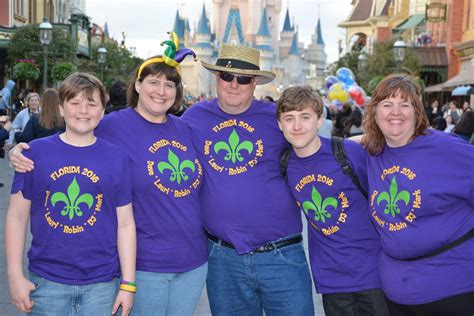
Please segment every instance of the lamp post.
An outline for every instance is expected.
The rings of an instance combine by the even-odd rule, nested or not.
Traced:
[[[394,44],[393,49],[394,58],[396,65],[397,71],[400,72],[401,66],[402,63],[405,57],[406,46],[405,42],[401,40],[397,40]]]
[[[102,46],[101,45],[98,49],[97,54],[98,52],[98,62],[100,66],[101,80],[102,82],[103,80],[103,68],[106,60],[106,56],[107,52],[106,48]]]
[[[43,91],[47,89],[47,80],[48,60],[47,56],[48,52],[48,47],[52,40],[52,25],[48,22],[48,18],[46,16],[43,18],[43,22],[39,25],[40,35],[40,42],[43,46],[43,59],[44,57],[43,64]]]

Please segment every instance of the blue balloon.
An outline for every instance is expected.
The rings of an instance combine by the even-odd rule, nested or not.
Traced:
[[[342,67],[338,69],[336,73],[337,78],[347,86],[353,85],[355,81],[355,77],[351,69],[344,67]]]
[[[326,76],[324,83],[325,81],[325,85],[328,90],[329,90],[332,85],[338,82],[339,82],[338,78],[334,76],[328,76],[327,78]]]

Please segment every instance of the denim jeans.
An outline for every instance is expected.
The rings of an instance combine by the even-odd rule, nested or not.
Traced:
[[[91,315],[104,316],[110,316],[118,289],[118,279],[108,282],[104,282],[86,285],[68,285],[54,282],[43,278],[30,271],[30,280],[35,284],[36,288],[30,293],[30,297],[35,303],[32,311],[31,316],[87,316]]]
[[[385,296],[380,288],[372,289],[354,292],[323,294],[322,296],[324,309],[326,316],[389,316],[390,314],[386,302]]]
[[[267,316],[280,315],[288,316],[293,315],[297,316],[314,315],[312,292],[312,287],[309,270],[302,243],[295,244],[263,253],[253,253],[238,255],[235,250],[209,240],[209,269],[207,281],[207,289],[212,315],[217,316],[223,315],[227,316],[234,315],[258,316],[263,315],[263,309]]]
[[[180,273],[161,273],[141,271],[136,272],[137,291],[135,297],[134,305],[132,309],[131,315],[138,316],[151,316],[155,315],[160,316],[168,315],[185,316],[192,315],[199,301],[205,282],[207,274],[208,264],[206,263],[201,266],[191,271]]]

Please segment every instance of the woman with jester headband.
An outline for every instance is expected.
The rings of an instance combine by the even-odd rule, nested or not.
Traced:
[[[474,315],[474,218],[474,169],[471,164],[474,159],[474,147],[454,135],[428,129],[429,124],[421,100],[420,90],[414,79],[408,75],[394,74],[381,81],[374,91],[372,98],[366,106],[365,133],[362,141],[369,153],[368,166],[370,216],[380,235],[382,248],[379,265],[382,288],[388,298],[388,304],[392,315]]]
[[[189,53],[195,57],[194,52],[185,48],[178,50],[179,44],[177,34],[171,33],[171,40],[163,43],[169,46],[165,51],[163,56],[155,56],[145,61],[134,73],[128,88],[127,96],[129,108],[114,112],[104,117],[96,130],[96,134],[123,149],[132,159],[132,184],[134,213],[137,230],[137,265],[136,282],[137,288],[132,315],[192,315],[201,295],[207,274],[207,241],[202,224],[199,199],[199,194],[203,179],[201,166],[191,140],[191,135],[187,125],[170,113],[179,108],[183,100],[183,86],[179,70],[179,64]],[[17,170],[27,171],[27,163],[20,161]],[[12,156],[12,163],[16,161]]]

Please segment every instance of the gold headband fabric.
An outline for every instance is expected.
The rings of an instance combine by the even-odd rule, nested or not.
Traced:
[[[138,81],[144,68],[149,65],[154,63],[163,62],[163,59],[160,57],[157,57],[149,59],[144,62],[143,62],[138,71],[137,79]]]

